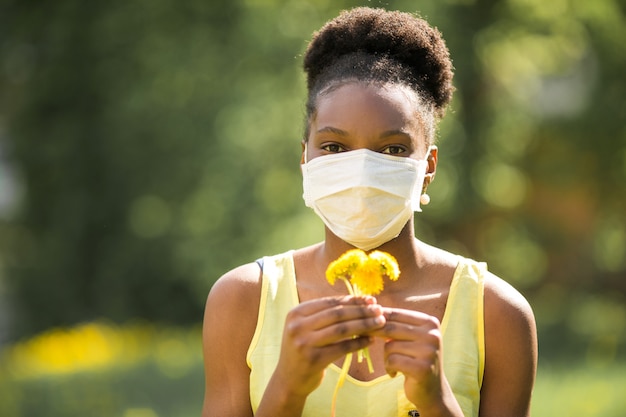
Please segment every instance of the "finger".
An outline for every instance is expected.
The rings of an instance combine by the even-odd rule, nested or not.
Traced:
[[[385,322],[381,307],[375,303],[370,305],[339,305],[319,311],[307,316],[302,316],[292,310],[286,321],[285,330],[287,336],[291,338],[297,338],[303,335],[315,346],[333,343],[357,335],[361,335],[370,330],[382,327]]]
[[[400,323],[386,322],[384,327],[375,330],[370,333],[373,336],[387,339],[387,342],[394,340],[415,341],[419,341],[422,343],[436,343],[441,337],[441,332],[439,328],[427,326],[415,326],[408,324]]]
[[[440,331],[440,327],[439,320],[435,317],[420,312],[398,309],[399,310],[383,309],[386,322],[384,327],[375,331],[372,335],[383,338],[409,340],[415,339],[418,335],[433,332],[436,336]]]
[[[375,298],[370,296],[357,297],[351,296],[345,296],[341,297],[323,297],[304,302],[295,307],[293,311],[302,316],[307,316],[326,309],[342,305],[360,305],[375,304],[376,302]]]
[[[382,316],[382,308],[378,305],[372,303],[373,298],[337,297],[330,297],[314,300],[302,304],[291,310],[287,317],[286,324],[288,333],[293,334],[297,334],[302,331],[308,331],[321,329],[330,325],[344,321],[356,320],[361,319],[378,316]]]
[[[419,339],[415,340],[397,340],[393,339],[386,342],[384,350],[386,359],[394,355],[400,355],[415,358],[423,358],[432,359],[437,355],[441,348],[441,339],[435,335],[426,334],[428,335],[421,335]]]
[[[429,360],[426,358],[416,358],[409,356],[397,354],[393,354],[386,358],[384,364],[386,373],[393,377],[399,373],[419,379],[436,374],[437,364],[437,360]]]
[[[349,353],[352,353],[370,346],[374,342],[374,338],[367,336],[360,336],[358,337],[350,338],[334,344],[310,350],[305,358],[306,363],[313,366],[320,365],[323,370],[326,366]]]
[[[383,315],[367,317],[337,322],[317,330],[312,333],[312,343],[316,346],[322,346],[334,344],[353,339],[358,336],[369,336],[374,330],[382,328],[385,324],[385,320]]]
[[[357,350],[365,348],[373,344],[374,338],[367,336],[359,336],[353,338],[347,339],[342,341],[328,346],[323,349],[325,355],[328,363],[332,362],[349,353],[359,351]]]
[[[392,376],[399,372],[416,377],[432,374],[435,372],[439,362],[442,345],[441,335],[436,331],[432,331],[424,334],[417,334],[413,340],[401,340],[393,339],[389,340],[385,343],[384,354],[384,359],[386,372]]]
[[[396,322],[417,325],[432,324],[430,325],[436,324],[437,328],[440,325],[439,320],[435,317],[419,311],[403,309],[383,308],[383,312],[388,322]]]
[[[329,326],[341,323],[375,317],[381,317],[383,324],[385,320],[383,316],[382,307],[377,304],[367,304],[363,305],[339,305],[328,309],[322,310],[309,316],[302,318],[302,323],[315,330],[319,330]]]

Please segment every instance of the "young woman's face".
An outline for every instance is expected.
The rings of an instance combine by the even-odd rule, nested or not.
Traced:
[[[306,159],[310,160],[323,155],[365,148],[376,152],[418,159],[424,158],[428,149],[428,144],[417,111],[417,99],[414,92],[405,87],[397,85],[379,85],[356,83],[346,84],[319,96],[317,102],[317,110],[310,122]]]

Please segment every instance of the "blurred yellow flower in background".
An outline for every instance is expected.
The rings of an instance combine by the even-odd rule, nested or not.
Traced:
[[[189,350],[196,351],[200,338],[199,328],[182,329],[159,327],[146,323],[132,323],[121,325],[105,322],[89,322],[69,328],[54,328],[36,336],[0,350],[0,362],[12,376],[18,379],[26,379],[57,375],[66,375],[81,372],[91,372],[136,365],[143,360],[153,360],[164,374],[173,377],[186,373],[193,364],[196,355],[189,354]]]

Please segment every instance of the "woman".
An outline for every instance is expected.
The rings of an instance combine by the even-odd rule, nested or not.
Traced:
[[[316,33],[308,48],[304,60],[309,95],[302,158],[305,203],[316,211],[326,225],[324,242],[238,267],[220,278],[209,293],[204,322],[204,344],[206,388],[203,416],[319,416],[331,414],[331,399],[345,355],[368,346],[374,370],[370,373],[365,361],[353,360],[336,402],[336,416],[528,416],[536,366],[536,329],[530,306],[516,290],[486,270],[484,265],[427,245],[414,237],[413,212],[429,202],[425,191],[437,172],[438,153],[434,141],[436,123],[443,114],[452,94],[452,67],[447,48],[438,32],[421,19],[405,13],[359,7],[342,13]],[[348,296],[345,287],[329,285],[324,272],[331,262],[353,247],[369,251],[378,249],[396,257],[402,275],[397,282],[389,283],[376,298]]]

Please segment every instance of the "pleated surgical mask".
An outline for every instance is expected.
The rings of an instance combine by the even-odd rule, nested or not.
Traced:
[[[398,236],[415,211],[420,211],[420,197],[428,164],[426,160],[417,160],[410,158],[383,154],[366,149],[357,150],[321,156],[301,165],[303,176],[303,196],[306,206],[311,207],[334,234],[351,245],[366,251],[380,246]]]

